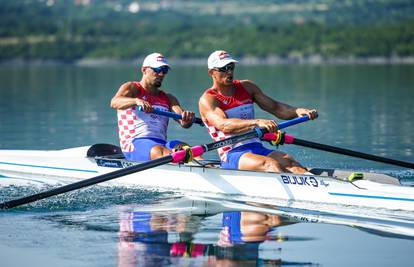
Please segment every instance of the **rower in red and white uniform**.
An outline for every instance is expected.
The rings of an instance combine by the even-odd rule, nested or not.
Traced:
[[[264,110],[278,118],[286,120],[301,116],[308,115],[312,120],[317,117],[316,109],[297,108],[277,101],[264,94],[260,88],[250,80],[233,80],[235,65],[238,61],[234,59],[225,51],[215,51],[208,57],[208,72],[212,79],[213,83],[212,87],[206,90],[199,100],[199,107],[200,113],[204,122],[208,128],[209,133],[215,141],[222,140],[236,134],[244,133],[258,127],[264,127],[270,132],[275,132],[277,129],[277,124],[274,120],[262,119],[255,119],[254,112],[254,103]],[[284,172],[307,173],[307,169],[303,167],[289,155],[280,151],[272,150],[264,147],[259,139],[252,139],[230,146],[218,150],[221,160],[223,168],[249,170],[254,170],[272,172]]]
[[[165,111],[171,111],[176,113],[182,115],[182,119],[178,121],[183,128],[187,128],[191,126],[195,116],[194,112],[183,110],[178,102],[177,98],[161,89],[162,82],[170,69],[170,67],[165,57],[159,53],[152,53],[145,58],[141,66],[142,77],[140,81],[132,81],[124,83],[119,89],[111,101],[111,107],[117,109],[120,146],[125,156],[128,160],[139,161],[146,161],[165,156],[171,153],[171,147],[179,141],[167,142],[167,129],[169,121],[167,117],[158,115],[152,113],[153,109],[155,108]],[[142,111],[137,107],[140,106]]]

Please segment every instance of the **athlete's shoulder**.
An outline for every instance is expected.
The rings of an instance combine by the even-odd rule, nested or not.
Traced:
[[[119,88],[117,95],[127,96],[132,97],[136,97],[139,93],[139,88],[137,84],[136,86],[136,82],[130,81],[122,84]]]
[[[203,93],[200,98],[200,100],[203,99],[211,99],[215,98],[216,94],[217,96],[217,91],[212,88],[207,88],[209,89],[206,89]]]
[[[257,87],[255,83],[253,81],[246,79],[244,80],[238,80],[238,81],[242,86],[246,88],[247,87],[253,87],[251,86]]]
[[[168,96],[166,97],[170,96],[174,96],[172,94],[167,92],[163,89],[158,89],[160,97],[161,96]]]
[[[161,90],[160,91],[159,95],[162,96],[163,96],[167,97],[170,101],[173,100],[177,100],[177,99],[173,94],[165,92],[166,91]]]
[[[260,89],[253,81],[249,80],[240,80],[239,82],[243,87],[249,94],[253,94],[257,92],[260,92]]]
[[[135,92],[139,90],[141,87],[139,83],[139,82],[132,81],[128,81],[121,85],[121,89],[122,88],[132,91],[136,91]]]
[[[217,92],[218,91],[212,88],[207,88],[206,90],[205,88],[204,94],[216,94]]]
[[[140,86],[139,83],[140,82],[132,81],[128,81],[124,83],[120,86],[127,87],[138,87]]]
[[[199,104],[201,108],[203,106],[208,107],[214,107],[219,105],[218,99],[217,96],[217,91],[211,88],[207,89],[206,89],[199,99]]]

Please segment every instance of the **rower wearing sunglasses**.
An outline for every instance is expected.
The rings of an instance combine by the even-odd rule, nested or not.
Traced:
[[[236,134],[244,133],[258,127],[264,127],[270,132],[276,132],[277,128],[277,123],[273,120],[254,118],[254,102],[262,109],[280,119],[288,120],[301,116],[307,115],[312,119],[317,118],[317,113],[315,109],[298,108],[280,102],[273,99],[268,96],[255,84],[249,80],[234,80],[234,71],[237,61],[230,56],[226,51],[215,51],[208,57],[208,72],[211,77],[213,82],[212,87],[206,90],[199,100],[199,108],[201,116],[208,129],[210,135],[216,141],[224,139]],[[263,146],[259,139],[255,138],[233,145],[218,149],[222,167],[229,169],[256,170],[261,171],[279,172],[308,173],[307,169],[302,166],[289,155],[280,151],[269,149]]]
[[[111,107],[117,110],[120,145],[126,159],[134,161],[146,161],[155,159],[170,154],[173,144],[183,143],[175,140],[167,143],[167,129],[169,120],[168,117],[163,116],[152,113],[155,108],[162,111],[170,111],[181,115],[183,119],[177,120],[183,128],[191,127],[196,113],[182,109],[177,98],[161,89],[162,82],[169,71],[170,67],[166,59],[162,54],[157,53],[153,53],[145,57],[141,67],[142,77],[140,81],[130,81],[122,84],[117,92],[111,101]]]

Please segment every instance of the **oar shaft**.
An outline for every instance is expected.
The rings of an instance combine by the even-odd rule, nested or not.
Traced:
[[[278,125],[278,129],[280,129],[280,130],[296,124],[310,120],[310,117],[306,115],[304,116],[298,117],[294,119],[279,123]]]
[[[312,148],[329,152],[346,155],[364,159],[390,164],[403,167],[410,168],[414,169],[414,165],[413,163],[392,159],[364,153],[347,149],[337,147],[308,141],[296,138],[293,138],[292,142],[293,144],[305,147]],[[291,136],[288,137],[292,138]]]
[[[153,109],[152,113],[163,116],[179,120],[182,119],[182,115],[178,114],[173,112],[165,111],[162,110],[157,108],[153,108]],[[204,126],[204,124],[202,120],[200,118],[196,117],[194,119],[194,123],[198,124],[202,126]],[[141,106],[137,106],[138,110],[143,111]]]

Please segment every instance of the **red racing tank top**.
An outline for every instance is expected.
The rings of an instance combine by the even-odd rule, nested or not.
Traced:
[[[234,80],[233,83],[236,89],[233,96],[225,96],[214,90],[210,88],[205,93],[214,96],[219,103],[219,107],[223,110],[228,118],[254,119],[254,106],[253,101],[251,96],[243,86],[239,80]],[[256,142],[260,142],[258,138],[253,138],[238,143],[234,145],[228,146],[223,147],[218,149],[219,156],[222,161],[227,161],[227,153],[232,149],[239,146],[249,143]],[[210,135],[214,141],[218,141],[223,140],[232,136],[233,135],[226,134],[221,131],[217,129],[211,124],[206,120],[206,125],[208,129]]]
[[[123,152],[130,152],[134,151],[133,141],[137,138],[156,138],[166,140],[167,136],[168,118],[164,116],[157,115],[152,113],[147,113],[137,110],[137,106],[133,106],[124,110],[117,110],[119,135],[120,145]],[[135,82],[135,84],[139,90],[137,98],[147,101],[155,108],[165,111],[170,111],[170,103],[167,95],[160,89],[158,96],[151,95],[143,88],[139,82]]]

